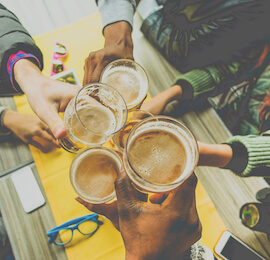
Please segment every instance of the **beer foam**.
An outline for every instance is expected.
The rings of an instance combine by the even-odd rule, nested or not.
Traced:
[[[102,82],[112,86],[113,87],[118,90],[123,97],[127,104],[127,106],[131,106],[141,101],[145,96],[147,92],[148,86],[148,82],[144,75],[139,71],[134,70],[133,68],[125,67],[116,67],[110,69],[106,74],[102,76]]]
[[[108,136],[114,133],[117,127],[117,123],[114,114],[110,109],[99,104],[89,104],[83,106],[79,108],[77,112],[81,122],[78,120],[77,116],[73,113],[74,114],[65,115],[65,121],[71,135],[76,137],[80,141],[86,144],[102,143],[107,141],[107,136]],[[82,121],[84,125],[81,124]]]
[[[120,171],[121,163],[117,156],[105,150],[94,149],[86,151],[74,160],[71,169],[71,180],[75,189],[79,196],[82,196],[83,198],[91,200],[96,199],[102,199],[107,197],[114,193],[114,182],[118,172]]]
[[[187,174],[192,163],[192,145],[188,140],[190,139],[183,130],[174,125],[162,122],[149,122],[145,125],[141,125],[129,142],[128,153],[129,162],[136,173],[143,178],[153,183],[165,184],[177,182],[181,177],[181,179]]]

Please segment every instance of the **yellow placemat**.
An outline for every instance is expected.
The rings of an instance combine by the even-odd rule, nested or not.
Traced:
[[[67,152],[62,149],[58,149],[48,154],[43,154],[37,149],[30,146],[31,151],[34,159],[45,191],[53,214],[57,225],[69,220],[90,213],[85,208],[74,200],[76,195],[69,181],[69,167],[74,155]],[[90,52],[97,50],[103,47],[103,38],[101,32],[101,27],[99,14],[86,18],[72,25],[58,29],[50,33],[41,35],[35,38],[37,44],[41,49],[44,55],[44,74],[48,76],[50,73],[53,49],[53,44],[57,41],[67,46],[69,54],[65,62],[66,68],[74,68],[78,77],[82,82],[84,61]],[[73,241],[65,250],[69,260],[73,260],[77,259],[84,260],[84,259],[117,260],[124,259],[124,248],[121,236],[114,228],[110,221],[104,219],[105,224],[101,226],[99,230],[92,237],[88,238],[84,237],[79,234],[75,234]],[[213,204],[199,181],[196,193],[198,210],[203,227],[203,233],[201,243],[212,248],[223,230],[225,230],[225,226],[217,213]],[[28,113],[33,113],[27,102],[25,96],[14,98],[19,112]]]

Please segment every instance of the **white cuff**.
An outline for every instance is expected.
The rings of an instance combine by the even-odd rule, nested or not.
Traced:
[[[102,32],[106,26],[113,23],[121,21],[125,21],[129,23],[132,28],[133,24],[133,16],[135,11],[132,3],[128,0],[99,0],[98,3],[99,10],[101,15],[102,25]]]
[[[144,0],[139,3],[137,8],[137,12],[144,21],[148,16],[157,11],[163,8],[163,5],[157,5],[159,4],[155,1],[157,0]]]

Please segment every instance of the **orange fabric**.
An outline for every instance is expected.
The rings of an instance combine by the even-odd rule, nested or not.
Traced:
[[[76,195],[69,181],[69,167],[74,155],[67,152],[62,149],[58,149],[48,154],[44,154],[37,149],[30,146],[31,151],[34,159],[52,211],[57,225],[69,220],[90,213],[86,209],[75,200]],[[53,47],[56,40],[68,47],[69,53],[67,57],[64,61],[67,69],[73,68],[81,82],[83,78],[83,69],[84,61],[90,52],[102,48],[103,44],[99,14],[93,16],[88,17],[72,25],[67,26],[49,33],[36,37],[36,43],[41,49],[44,55],[44,74],[48,76],[50,75]],[[66,252],[68,259],[73,260],[77,259],[84,260],[84,259],[117,260],[124,259],[124,248],[121,236],[119,232],[115,230],[109,220],[103,218],[104,224],[100,228],[92,237],[88,238],[75,231],[73,242],[66,246]],[[220,234],[225,227],[222,221],[217,213],[213,204],[199,181],[196,193],[198,210],[203,227],[202,243],[212,249]],[[14,98],[19,112],[28,113],[33,113],[27,102],[25,96]]]

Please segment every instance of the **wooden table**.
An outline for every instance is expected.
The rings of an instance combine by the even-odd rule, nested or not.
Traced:
[[[244,179],[236,176],[228,170],[224,170],[206,167],[198,167],[195,172],[211,198],[227,228],[233,233],[260,253],[269,259],[270,257],[270,243],[267,239],[265,234],[251,231],[240,223],[239,216],[239,209],[244,203],[255,201],[255,192],[269,185],[262,178],[254,177]],[[0,178],[0,192],[1,208],[11,241],[12,246],[17,259],[37,260],[60,259],[67,259],[63,247],[50,247],[47,241],[46,232],[55,225],[53,217],[48,203],[44,206],[30,214],[24,212],[18,198],[10,179],[9,174],[4,177]],[[133,35],[135,48],[134,53],[135,58],[146,70],[149,77],[150,85],[150,93],[152,96],[165,89],[172,84],[175,77],[179,72],[166,62],[160,54],[152,48],[139,31],[138,27],[134,27]],[[193,132],[198,140],[210,143],[220,143],[225,141],[230,135],[230,133],[216,114],[212,109],[207,109],[202,111],[190,112],[185,115],[181,118]],[[31,155],[28,147],[20,142],[18,143],[5,143],[0,145],[0,170],[2,171],[28,160],[31,160]],[[34,165],[33,169],[44,195],[44,191],[41,186],[39,178]],[[3,102],[14,106],[11,99],[5,98]],[[136,24],[140,22],[135,21]]]

